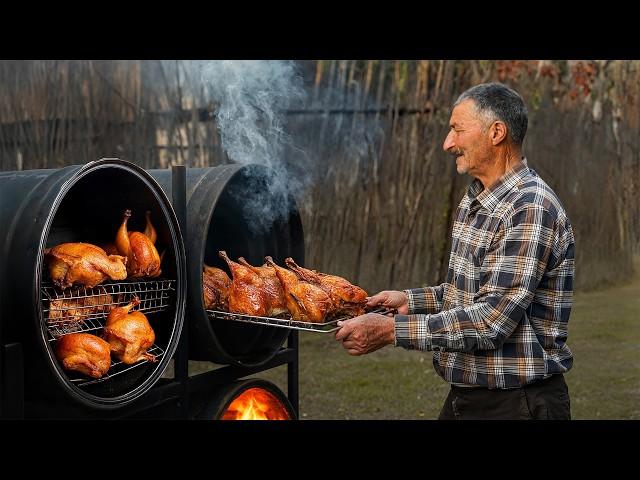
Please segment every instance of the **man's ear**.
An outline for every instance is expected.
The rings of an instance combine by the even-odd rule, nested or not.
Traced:
[[[501,121],[494,121],[489,130],[492,143],[495,146],[499,144],[505,140],[507,136],[508,130],[507,132],[507,127],[505,123]]]

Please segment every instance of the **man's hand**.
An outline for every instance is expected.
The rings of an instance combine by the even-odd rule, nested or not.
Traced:
[[[387,345],[395,343],[395,323],[393,317],[386,316],[379,314],[370,313],[356,317],[343,321],[338,321],[337,325],[341,327],[336,333],[335,338],[341,342],[350,355],[360,355],[372,352]]]
[[[408,315],[408,298],[406,293],[401,291],[382,291],[371,297],[367,297],[367,306],[371,307],[380,305],[381,306],[393,309],[397,309],[399,314]]]

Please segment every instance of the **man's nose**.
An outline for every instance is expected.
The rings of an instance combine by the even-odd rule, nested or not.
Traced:
[[[446,137],[443,144],[443,148],[445,152],[449,151],[455,144],[454,143],[451,132],[449,132]]]

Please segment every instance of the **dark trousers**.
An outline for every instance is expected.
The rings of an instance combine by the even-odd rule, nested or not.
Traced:
[[[530,419],[541,420],[570,420],[570,402],[568,388],[562,374],[556,374],[548,378],[520,388],[510,389],[464,388],[452,385],[439,416],[438,420],[526,420]]]

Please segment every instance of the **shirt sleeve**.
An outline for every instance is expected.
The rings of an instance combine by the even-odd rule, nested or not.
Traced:
[[[409,314],[424,314],[437,313],[442,310],[443,298],[444,291],[447,284],[446,283],[438,286],[403,290],[408,298],[408,304]]]
[[[435,314],[423,314],[395,315],[396,345],[409,349],[453,351],[489,350],[499,348],[507,337],[513,332],[532,300],[535,291],[544,273],[552,251],[559,239],[555,216],[539,205],[528,203],[517,208],[502,221],[480,266],[480,284],[472,305],[445,310]]]

